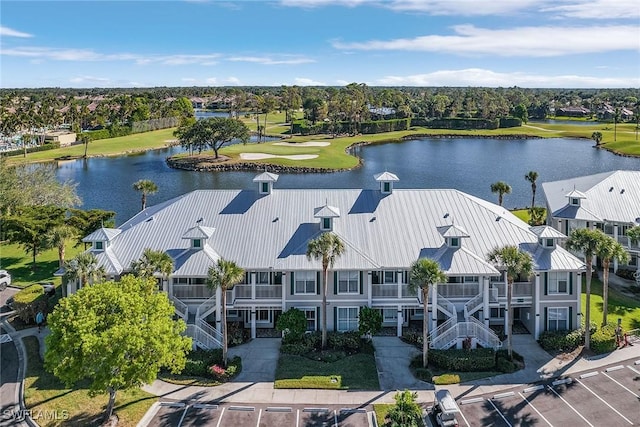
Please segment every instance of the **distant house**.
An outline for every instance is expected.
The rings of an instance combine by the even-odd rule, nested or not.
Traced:
[[[373,119],[386,119],[396,115],[396,111],[394,108],[386,107],[375,107],[369,106],[369,111]]]
[[[197,97],[192,97],[188,99],[191,101],[193,108],[197,109],[201,109],[206,107],[207,100],[203,98]]]
[[[71,132],[64,130],[60,130],[58,131],[51,131],[45,133],[45,143],[52,142],[56,142],[60,144],[60,147],[63,147],[71,145],[75,143],[77,139],[76,133]]]
[[[584,107],[580,107],[569,106],[565,107],[560,107],[555,109],[556,116],[577,117],[587,117],[591,114],[591,110]]]
[[[603,120],[613,120],[615,115],[615,108],[609,104],[604,104],[597,110],[596,114],[598,119]],[[633,111],[632,111],[624,107],[619,109],[620,117],[620,121],[629,121],[633,119],[634,115]]]

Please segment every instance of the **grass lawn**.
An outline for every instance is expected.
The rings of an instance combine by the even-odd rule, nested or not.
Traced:
[[[624,330],[636,329],[640,328],[640,300],[625,295],[609,286],[608,307],[608,313],[607,320],[611,323],[617,323],[617,318],[622,318],[622,326]],[[602,294],[602,284],[600,280],[593,279],[591,285],[591,298],[590,302],[591,310],[591,321],[596,323],[599,326],[602,322],[603,303]],[[585,290],[586,286],[583,278],[582,295],[582,307],[586,307],[586,295]]]
[[[12,285],[23,288],[38,281],[53,281],[56,285],[60,284],[61,279],[52,275],[59,267],[57,249],[53,249],[42,252],[36,256],[36,268],[33,270],[32,256],[26,254],[23,248],[15,244],[2,243],[0,246],[0,268],[9,271],[12,277]],[[75,248],[70,244],[66,249],[66,259],[71,259],[83,250],[82,246]]]
[[[376,417],[377,425],[380,426],[384,426],[386,422],[386,417],[388,413],[395,405],[393,404],[373,404],[373,409]]]
[[[282,354],[279,359],[276,374],[275,388],[302,388],[325,389],[374,390],[379,390],[379,384],[375,360],[373,354],[358,353],[344,358],[332,363],[317,361],[301,356]]]
[[[108,399],[107,394],[89,397],[86,389],[76,388],[68,389],[51,374],[43,369],[42,361],[39,355],[39,345],[36,337],[27,337],[22,340],[26,348],[28,364],[25,379],[25,390],[24,394],[26,407],[34,413],[47,411],[58,414],[58,420],[35,420],[42,426],[61,426],[98,425],[97,420],[103,415]],[[119,418],[118,426],[129,427],[135,427],[150,407],[157,399],[157,397],[138,389],[130,391],[119,391],[116,396],[116,402],[114,412]],[[67,420],[63,420],[64,414],[68,414]]]

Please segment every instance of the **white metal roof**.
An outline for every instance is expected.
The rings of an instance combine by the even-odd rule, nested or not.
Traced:
[[[374,179],[379,182],[392,181],[399,181],[399,178],[394,174],[387,171],[374,175]]]
[[[567,238],[567,236],[552,227],[545,225],[537,226],[530,227],[530,230],[540,238],[553,238],[551,239]]]
[[[185,233],[182,237],[184,239],[207,239],[211,237],[215,231],[215,228],[198,225],[189,229]]]
[[[101,242],[110,241],[114,237],[118,235],[121,231],[120,229],[106,228],[102,227],[82,239],[83,242]]]
[[[253,182],[275,182],[278,180],[279,176],[278,174],[271,173],[266,171],[262,173],[253,178]]]

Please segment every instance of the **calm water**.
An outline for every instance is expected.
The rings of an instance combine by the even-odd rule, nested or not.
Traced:
[[[530,170],[537,170],[540,176],[538,183],[619,169],[640,170],[640,159],[616,156],[603,150],[593,149],[591,141],[566,139],[499,140],[460,138],[456,139],[424,139],[358,148],[354,153],[363,159],[363,166],[352,171],[323,174],[282,174],[275,188],[377,188],[373,174],[386,170],[396,173],[400,179],[395,188],[455,188],[476,196],[495,202],[498,197],[490,192],[490,184],[502,179],[513,187],[512,195],[505,195],[504,205],[509,208],[529,206],[531,196],[530,184],[523,177]],[[78,192],[84,202],[83,207],[113,210],[117,212],[116,223],[121,224],[140,209],[140,194],[132,189],[132,184],[139,179],[152,179],[159,187],[159,192],[149,197],[148,204],[152,205],[195,189],[242,189],[256,187],[252,180],[256,172],[190,172],[171,169],[165,164],[166,157],[181,151],[179,146],[140,154],[115,158],[94,158],[60,163],[57,176],[62,180],[73,180],[78,183]],[[540,185],[536,202],[543,203]]]

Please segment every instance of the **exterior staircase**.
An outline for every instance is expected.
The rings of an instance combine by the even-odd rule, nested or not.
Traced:
[[[206,322],[205,318],[215,310],[216,306],[215,296],[210,298],[199,306],[195,313],[190,313],[187,305],[174,297],[169,297],[174,305],[176,314],[187,323],[185,334],[193,339],[193,344],[198,347],[204,349],[210,349],[221,348],[223,340],[222,334]]]

